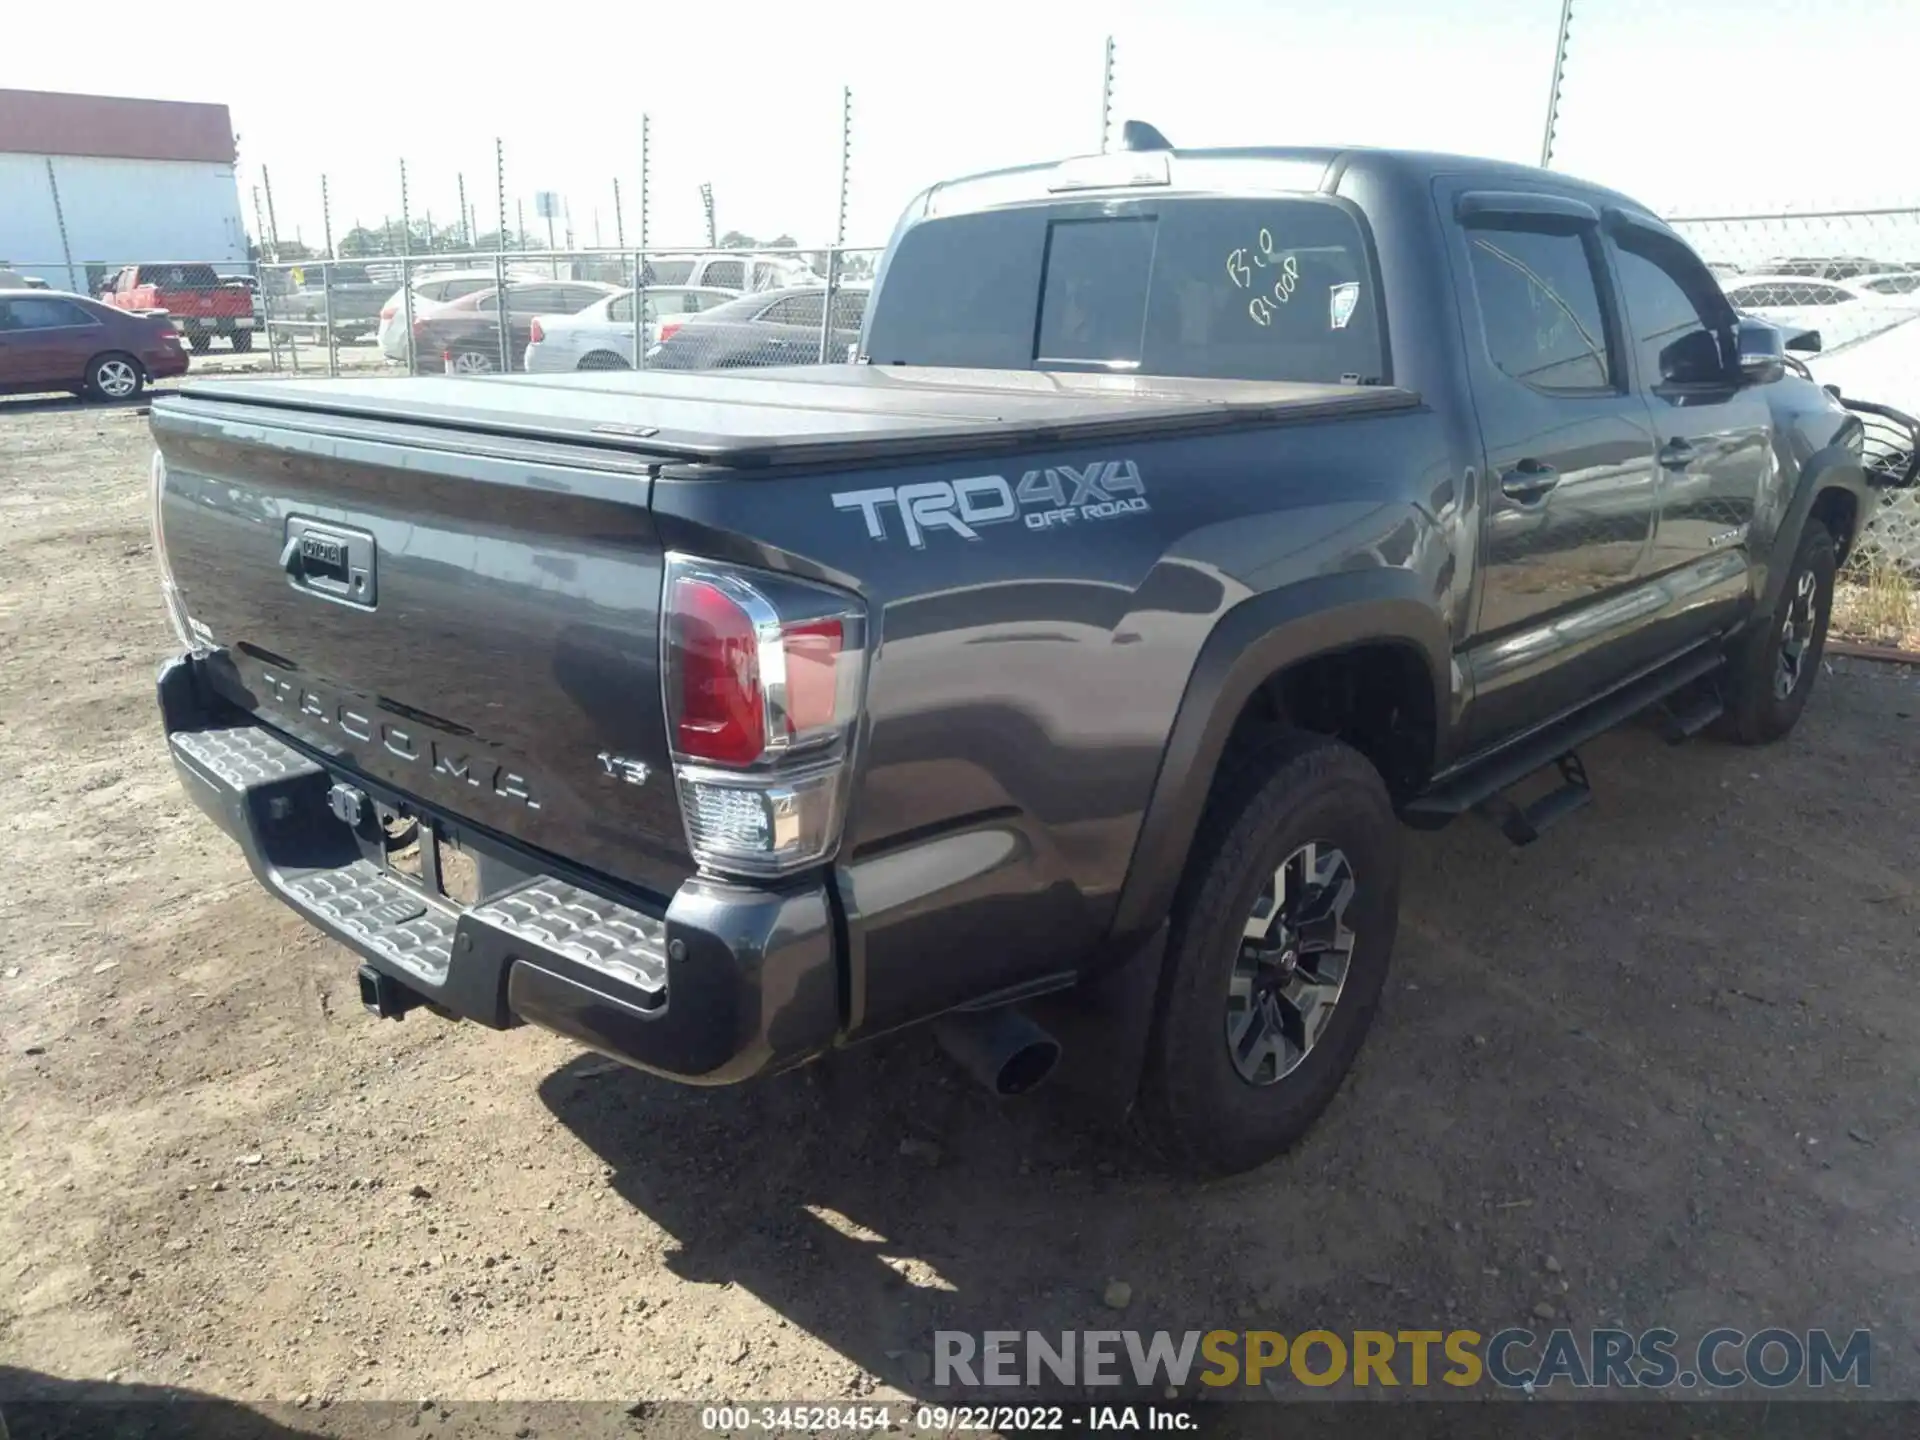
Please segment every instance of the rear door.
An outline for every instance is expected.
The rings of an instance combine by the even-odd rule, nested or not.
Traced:
[[[1468,727],[1470,743],[1484,744],[1590,697],[1621,676],[1627,663],[1620,650],[1633,622],[1616,602],[1640,579],[1656,516],[1655,445],[1647,402],[1633,391],[1602,243],[1599,212],[1579,200],[1555,195],[1442,190],[1443,200],[1460,220],[1452,235],[1468,366],[1481,426],[1486,466],[1477,626],[1468,657],[1477,695]]]

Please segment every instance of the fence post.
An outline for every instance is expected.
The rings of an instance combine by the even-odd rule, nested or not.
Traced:
[[[460,172],[456,175],[459,207],[459,222],[462,250],[471,249],[473,237],[469,229],[467,200],[464,187],[464,173]]]
[[[1570,27],[1572,0],[1562,0],[1550,86],[1549,101],[1544,129],[1540,164],[1542,168],[1550,168],[1557,125],[1557,119]]]
[[[832,334],[833,307],[839,258],[839,249],[837,245],[829,250],[827,273],[823,299],[823,314],[820,338],[819,363],[827,363]]]
[[[840,248],[844,246],[850,174],[851,112],[851,87],[843,85],[842,126],[840,156],[838,215],[834,244],[829,253],[824,297],[819,359],[822,364],[827,363],[833,333],[833,313]]]
[[[1115,43],[1112,34],[1105,38],[1101,106],[1100,153],[1107,152],[1110,142],[1112,106],[1115,72]]]
[[[498,337],[498,356],[501,373],[509,372],[509,347],[510,298],[508,294],[506,265],[504,253],[499,253],[495,258],[496,278],[495,312]]]
[[[612,179],[613,189],[614,217],[616,232],[616,248],[625,250],[624,222],[619,178],[616,174]]]
[[[635,368],[642,371],[647,368],[647,348],[644,322],[647,288],[647,273],[644,244],[644,224],[645,208],[643,200],[643,248],[636,253],[635,290],[635,331],[636,339]],[[645,193],[643,169],[643,198]]]
[[[642,114],[639,228],[638,240],[643,254],[649,239],[648,227],[650,188],[650,116]]]
[[[276,216],[268,166],[262,164],[262,183],[265,191],[268,226],[271,240],[274,262],[279,262],[279,247]]]
[[[504,251],[506,247],[507,227],[507,208],[505,190],[504,157],[504,145],[502,139],[496,138],[496,187],[498,211],[498,225],[499,249]]]
[[[409,374],[418,373],[418,357],[416,353],[414,330],[415,315],[410,262],[410,217],[408,213],[408,199],[405,161],[402,157],[399,162],[400,174],[402,219],[401,267],[403,319],[406,328]]]
[[[327,340],[327,361],[329,377],[337,377],[339,372],[338,361],[338,348],[334,325],[334,313],[332,287],[332,260],[322,261],[322,275],[324,314]]]

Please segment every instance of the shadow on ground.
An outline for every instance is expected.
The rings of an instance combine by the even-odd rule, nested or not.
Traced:
[[[1895,818],[1913,784],[1908,682],[1874,678],[1824,687],[1795,740],[1762,753],[1704,742],[1673,750],[1642,729],[1607,737],[1588,751],[1598,799],[1564,831],[1517,851],[1484,825],[1408,836],[1401,941],[1379,1021],[1352,1077],[1296,1151],[1251,1175],[1201,1186],[1163,1174],[1051,1092],[1003,1106],[976,1089],[918,1036],[838,1054],[806,1071],[731,1090],[689,1090],[583,1056],[542,1082],[544,1104],[603,1160],[616,1191],[672,1237],[666,1265],[694,1284],[738,1286],[866,1371],[913,1394],[928,1395],[935,1330],[1354,1329],[1667,1326],[1696,1337],[1716,1325],[1873,1326],[1886,1386],[1908,1393],[1892,1364],[1916,1328],[1912,1293],[1881,1275],[1883,1236],[1904,1231],[1912,1101],[1887,1075],[1912,1073],[1907,1023],[1920,1013],[1904,975],[1912,941],[1917,838]],[[1858,786],[1851,755],[1886,756],[1876,787]]]

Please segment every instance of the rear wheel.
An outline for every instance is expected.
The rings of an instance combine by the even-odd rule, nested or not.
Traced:
[[[87,364],[85,393],[95,399],[113,401],[127,400],[139,395],[145,386],[145,373],[138,361],[123,353],[111,352],[93,358]]]
[[[1297,732],[1278,732],[1249,748],[1221,777],[1190,856],[1173,912],[1161,996],[1137,1113],[1150,1147],[1183,1169],[1214,1174],[1247,1170],[1277,1156],[1300,1138],[1331,1100],[1366,1036],[1385,979],[1396,927],[1400,860],[1397,822],[1385,784],[1368,760],[1338,741]]]
[[[235,330],[230,337],[231,347],[233,351],[241,353],[249,352],[253,345],[253,335],[251,330]]]
[[[1830,619],[1837,562],[1833,537],[1820,523],[1808,521],[1775,608],[1768,618],[1757,621],[1735,645],[1729,659],[1728,697],[1723,730],[1741,744],[1760,744],[1780,739],[1793,729],[1806,705],[1818,673]]]
[[[498,373],[497,357],[483,350],[464,349],[453,352],[447,363],[448,373],[469,375]]]
[[[632,368],[624,358],[613,352],[601,350],[584,355],[578,363],[577,370],[623,370]]]

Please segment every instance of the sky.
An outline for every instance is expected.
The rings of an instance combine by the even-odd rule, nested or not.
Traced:
[[[1115,38],[1114,119],[1149,119],[1178,146],[1344,143],[1418,147],[1538,162],[1561,0],[1183,0],[1179,5],[1051,0],[819,5],[741,0],[688,8],[581,0],[554,7],[335,3],[319,8],[91,0],[81,21],[54,5],[12,6],[0,48],[0,86],[227,103],[239,138],[242,211],[269,175],[280,238],[322,242],[321,175],[327,176],[334,234],[400,215],[400,163],[405,160],[410,214],[452,222],[460,175],[482,232],[496,226],[495,139],[504,142],[508,221],[542,189],[564,195],[576,244],[616,243],[613,179],[619,177],[626,244],[639,240],[640,116],[650,116],[649,241],[697,245],[705,233],[699,186],[712,185],[719,229],[827,244],[838,228],[842,86],[853,90],[847,243],[880,245],[915,192],[945,177],[1099,149],[1104,38]],[[1819,8],[1770,0],[1575,0],[1554,167],[1625,190],[1667,215],[1920,204],[1908,76],[1920,71],[1920,0],[1830,0]]]

